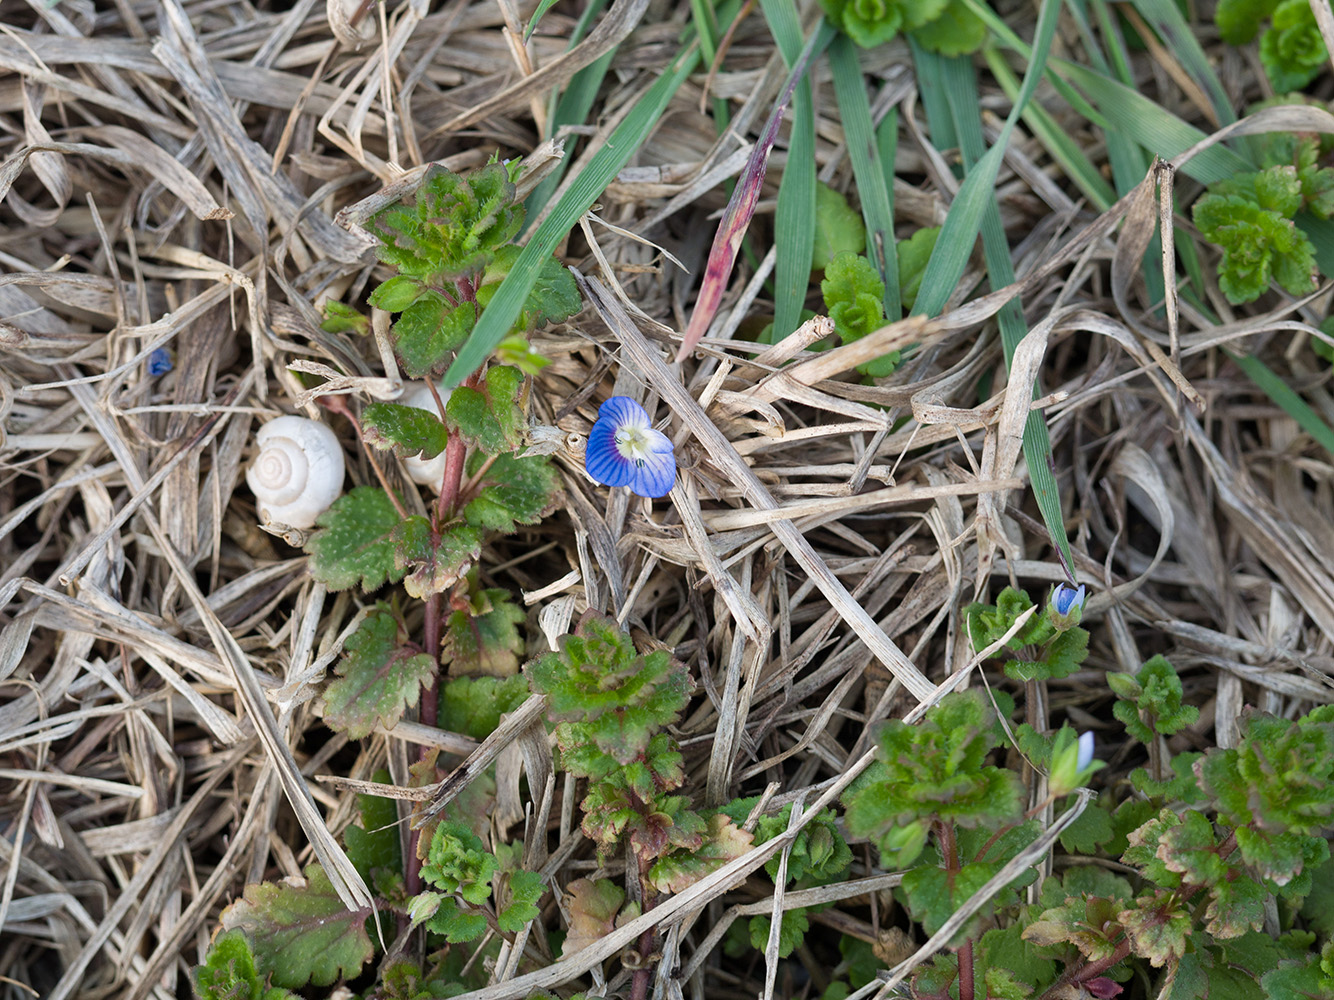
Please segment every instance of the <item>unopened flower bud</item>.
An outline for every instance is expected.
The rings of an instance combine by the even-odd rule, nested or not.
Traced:
[[[1077,588],[1072,588],[1063,583],[1053,589],[1049,602],[1048,618],[1057,631],[1063,632],[1079,624],[1086,596],[1085,586],[1081,585]]]

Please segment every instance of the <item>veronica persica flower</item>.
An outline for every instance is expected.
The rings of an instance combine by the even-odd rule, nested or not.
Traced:
[[[1065,726],[1055,734],[1052,750],[1052,760],[1048,783],[1049,789],[1054,796],[1063,796],[1086,784],[1093,773],[1105,766],[1103,762],[1097,761],[1094,756],[1094,737],[1092,732],[1084,732],[1076,738],[1073,730]]]
[[[598,418],[589,434],[585,457],[586,472],[596,481],[607,486],[628,486],[635,495],[653,498],[668,495],[675,481],[676,467],[673,444],[665,435],[652,427],[647,412],[629,397],[613,396],[601,405]]]
[[[1058,631],[1063,632],[1080,623],[1086,595],[1084,584],[1075,589],[1062,583],[1053,589],[1049,602],[1048,617],[1051,623]]]

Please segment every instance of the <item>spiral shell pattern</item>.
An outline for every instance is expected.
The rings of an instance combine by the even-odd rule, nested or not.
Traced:
[[[301,529],[311,528],[321,513],[328,508],[341,492],[344,475],[344,461],[341,445],[332,430],[317,421],[295,416],[282,416],[265,425],[255,437],[259,449],[246,475],[247,482],[255,496],[261,523]]]

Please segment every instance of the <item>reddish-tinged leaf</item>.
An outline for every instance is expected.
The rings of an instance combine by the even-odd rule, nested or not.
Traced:
[[[812,36],[790,74],[760,138],[756,143],[725,210],[711,248],[697,301],[676,359],[678,363],[691,353],[709,327],[719,307],[734,265],[738,249],[753,216],[766,173],[769,156],[778,135],[779,127],[793,96],[796,87],[817,51],[816,43],[822,33],[816,32]]]

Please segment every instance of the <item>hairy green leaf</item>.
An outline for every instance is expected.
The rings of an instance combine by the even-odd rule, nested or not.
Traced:
[[[490,456],[517,450],[524,441],[524,416],[518,404],[518,396],[525,377],[517,368],[508,366],[496,366],[487,371],[483,385],[477,388],[464,385],[453,390],[446,404],[446,416],[451,429],[460,433],[468,444],[478,448]]]
[[[261,974],[270,976],[274,985],[294,990],[308,984],[327,987],[339,979],[353,979],[373,956],[373,948],[365,928],[370,907],[348,910],[317,863],[306,866],[304,879],[293,877],[279,881],[247,885],[243,897],[224,909],[221,919],[223,930],[242,930],[255,948],[256,966]]]
[[[483,474],[481,488],[464,509],[464,517],[470,525],[496,532],[513,533],[519,525],[536,524],[556,506],[560,482],[547,456],[517,456],[513,454],[501,454]],[[474,452],[469,463],[469,474],[476,474],[486,457]]]
[[[426,410],[396,403],[376,402],[366,406],[362,417],[363,439],[379,450],[393,450],[403,458],[420,457],[427,460],[435,458],[445,450],[448,440],[448,433],[438,416]]]
[[[824,270],[837,255],[844,253],[861,254],[866,248],[865,225],[860,215],[852,209],[843,195],[822,182],[816,182],[816,223],[812,262],[812,269]]]
[[[522,675],[502,678],[491,676],[453,678],[442,685],[439,722],[442,728],[467,735],[476,740],[486,739],[498,726],[501,716],[517,708],[529,695],[527,678]]]
[[[442,656],[454,674],[481,674],[509,678],[517,672],[525,644],[516,627],[525,620],[525,613],[511,601],[508,591],[497,588],[472,590],[466,607],[451,612],[446,622]]]
[[[310,570],[313,577],[334,592],[358,585],[367,592],[375,590],[387,581],[396,582],[404,575],[405,567],[397,562],[398,547],[393,537],[404,521],[390,498],[380,487],[360,486],[338,498],[317,520],[318,529],[310,536],[305,548],[310,557]]]
[[[256,961],[246,937],[237,929],[219,935],[211,944],[204,963],[192,971],[191,977],[197,1000],[296,1000],[298,995],[279,987],[267,987],[256,966]]]
[[[326,723],[336,731],[345,732],[353,739],[365,738],[379,723],[391,730],[402,717],[405,710],[416,705],[422,686],[433,682],[436,666],[430,656],[406,644],[408,637],[397,617],[385,603],[371,611],[345,643],[343,655],[335,668],[339,678],[329,685],[324,695]]]

